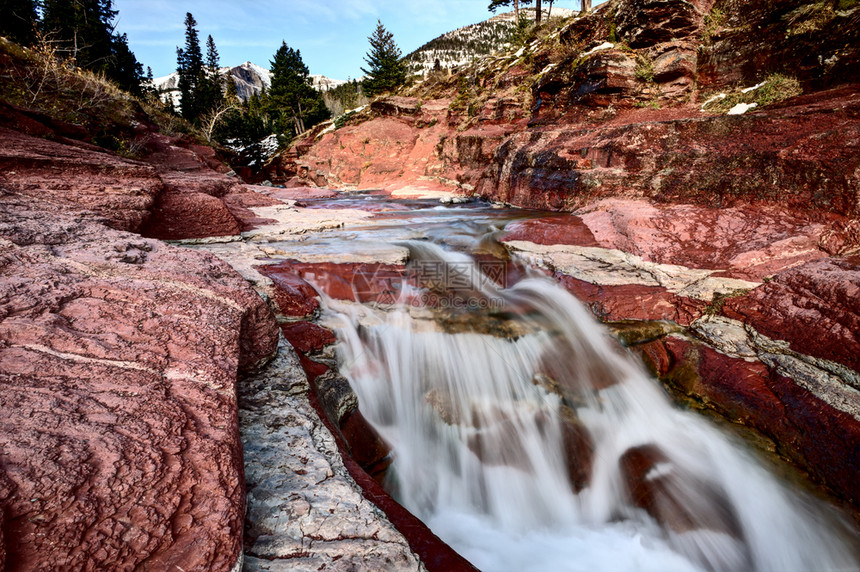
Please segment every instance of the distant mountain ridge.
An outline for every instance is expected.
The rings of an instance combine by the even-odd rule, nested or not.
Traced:
[[[424,74],[433,70],[437,59],[441,68],[454,68],[468,63],[477,57],[491,54],[500,51],[510,43],[516,27],[516,15],[512,11],[494,16],[484,21],[448,32],[428,42],[404,57],[411,74]],[[578,13],[577,11],[553,7],[550,15],[547,10],[542,10],[543,15],[569,17]],[[519,11],[523,17],[534,19],[535,8],[524,8]]]
[[[238,66],[232,67],[223,67],[219,69],[219,74],[225,78],[231,75],[236,85],[239,100],[245,101],[253,95],[261,92],[263,88],[269,89],[271,85],[271,72],[267,69],[248,61]],[[153,79],[153,85],[161,94],[162,99],[166,100],[171,98],[175,107],[179,105],[178,74],[175,72],[165,76]],[[345,81],[334,79],[321,75],[310,75],[313,87],[320,91],[327,91],[345,83]]]

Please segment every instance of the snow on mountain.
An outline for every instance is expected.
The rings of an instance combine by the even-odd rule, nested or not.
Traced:
[[[322,75],[315,75],[311,74],[310,77],[313,87],[319,91],[325,92],[347,83],[348,82],[342,80],[332,79]]]
[[[271,85],[271,72],[267,69],[248,61],[236,67],[224,67],[219,69],[219,74],[225,78],[231,74],[236,85],[238,97],[244,102],[252,95],[260,93],[264,86],[267,90]],[[174,106],[179,107],[178,74],[175,72],[169,75],[154,79],[152,84],[162,95],[163,100],[172,99]],[[322,75],[310,75],[309,77],[314,88],[320,91],[327,91],[345,83],[345,81],[332,79]]]
[[[442,35],[425,44],[405,57],[410,72],[416,74],[425,74],[434,69],[437,58],[441,68],[454,68],[468,63],[478,57],[491,54],[501,50],[509,44],[515,30],[516,17],[513,11],[500,14],[482,22],[460,28]],[[553,7],[550,16],[567,18],[579,13],[568,9]],[[523,17],[534,19],[535,8],[523,8],[519,11]],[[541,11],[547,17],[547,9]]]
[[[245,101],[253,95],[261,92],[264,86],[267,90],[271,85],[271,71],[262,67],[247,61],[242,64],[233,68],[227,67],[219,69],[219,73],[225,77],[231,73],[237,88],[237,94],[241,101]]]

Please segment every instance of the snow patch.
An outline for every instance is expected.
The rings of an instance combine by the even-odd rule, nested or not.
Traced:
[[[720,93],[710,98],[704,102],[701,106],[701,111],[705,111],[705,108],[710,104],[716,101],[721,101],[727,97],[727,93]]]
[[[605,42],[593,48],[587,52],[583,54],[584,57],[600,51],[613,48],[614,44],[610,42]]]
[[[740,93],[745,94],[758,89],[766,85],[767,81],[765,81],[758,84],[748,88],[742,89]]]
[[[759,105],[756,103],[747,104],[745,103],[738,103],[727,112],[727,115],[741,115],[754,108]]]

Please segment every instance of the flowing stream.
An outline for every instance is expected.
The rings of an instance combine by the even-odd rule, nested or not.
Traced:
[[[845,524],[818,503],[791,489],[763,468],[754,456],[699,415],[674,407],[662,389],[568,292],[549,279],[532,274],[505,288],[488,278],[470,255],[446,249],[430,240],[400,242],[409,249],[413,281],[402,283],[397,303],[381,305],[326,301],[326,321],[338,331],[338,363],[359,397],[361,411],[393,446],[394,456],[388,487],[400,502],[427,523],[433,531],[484,572],[748,570],[781,572],[859,569]],[[460,233],[460,243],[488,243],[487,228]],[[443,242],[456,243],[447,232]]]

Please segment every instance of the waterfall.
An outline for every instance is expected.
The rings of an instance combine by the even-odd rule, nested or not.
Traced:
[[[327,321],[337,329],[339,366],[358,395],[361,410],[394,448],[390,488],[396,499],[430,525],[435,532],[484,571],[629,570],[798,571],[857,570],[857,563],[840,521],[776,479],[740,446],[699,416],[673,406],[658,383],[610,337],[579,302],[553,281],[533,275],[505,289],[488,279],[471,257],[425,242],[408,242],[412,265],[429,264],[443,271],[449,296],[452,282],[468,308],[491,308],[486,313],[458,312],[455,325],[430,319],[439,313],[414,301],[429,291],[420,284],[403,284],[399,304],[383,308],[326,300]]]

